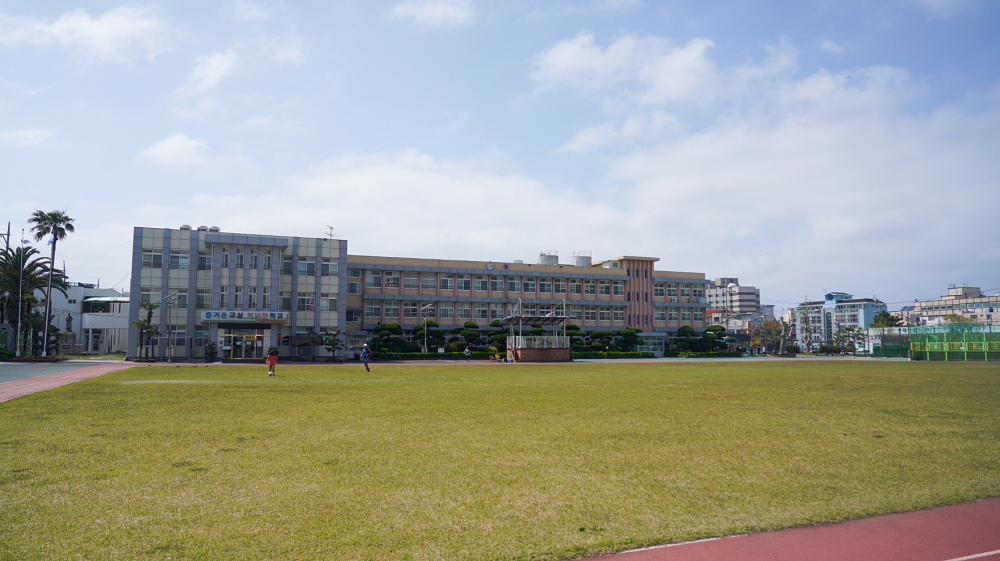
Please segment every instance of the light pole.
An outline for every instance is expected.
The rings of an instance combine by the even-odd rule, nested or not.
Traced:
[[[164,306],[164,314],[166,319],[167,341],[167,362],[171,364],[172,360],[171,329],[170,323],[171,319],[169,315],[170,304],[172,303],[172,298],[179,293],[176,291],[160,299],[162,304],[166,300],[168,300]]]
[[[23,245],[25,241],[24,238],[24,229],[22,229],[20,244],[20,256],[19,279],[18,304],[18,322],[16,342],[17,341],[16,357],[21,357],[21,324],[23,296],[23,279],[24,257],[24,252]]]
[[[424,334],[423,354],[427,354],[428,350],[427,343],[428,331],[426,323],[426,318],[425,311],[434,306],[434,303],[425,305],[420,308],[420,314],[423,321],[422,322]]]

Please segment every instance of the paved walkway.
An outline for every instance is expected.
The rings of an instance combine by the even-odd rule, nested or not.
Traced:
[[[986,561],[1000,560],[1000,497],[915,512],[887,515],[843,523],[693,542],[638,550],[593,559],[603,561],[843,561],[853,560],[876,561],[967,561],[975,559]]]
[[[53,363],[0,363],[0,402],[73,383],[134,366],[134,364],[120,361],[96,364],[89,361],[68,361]]]

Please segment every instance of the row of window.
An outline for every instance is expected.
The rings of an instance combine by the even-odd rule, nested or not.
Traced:
[[[253,310],[260,309],[266,310],[271,308],[271,293],[268,287],[220,286],[218,309],[229,309],[232,301],[232,308]],[[292,293],[280,293],[279,311],[291,311],[293,303],[298,311],[317,311],[315,294],[300,294],[293,299]],[[187,289],[171,290],[172,297],[166,302],[170,308],[183,309],[188,308],[189,293]],[[195,309],[212,309],[211,290],[198,289],[195,296]],[[160,290],[155,288],[140,288],[140,303],[161,303]],[[337,311],[337,294],[321,293],[319,311]]]
[[[485,320],[501,319],[518,313],[517,304],[506,303],[432,302],[401,302],[393,300],[365,300],[364,305],[364,317],[376,320],[380,318],[394,318],[412,319],[415,324],[425,319],[458,320],[480,319]],[[568,305],[568,317],[594,321],[625,321],[626,306],[594,306]],[[704,321],[704,309],[698,308],[655,307],[654,312],[654,321]],[[561,304],[521,304],[520,314],[530,316],[543,316],[554,313],[558,315],[565,313]],[[348,311],[348,321],[361,321],[360,314],[355,315]]]
[[[297,275],[313,276],[317,275],[317,264],[320,276],[338,276],[338,263],[335,259],[307,257],[282,256],[280,274],[289,275],[293,274],[293,269]],[[241,248],[236,248],[231,258],[230,248],[221,248],[220,267],[225,268],[270,270],[272,266],[272,250],[264,250],[250,249],[248,257]],[[170,269],[183,270],[190,270],[190,252],[171,250],[168,257],[168,265]],[[142,253],[142,267],[158,269],[163,267],[163,251],[147,249]],[[197,270],[212,270],[212,253],[198,252]]]
[[[595,280],[505,276],[405,272],[368,270],[363,272],[364,286],[368,288],[444,290],[521,293],[606,295],[625,296],[625,281]],[[653,286],[653,296],[703,297],[704,285],[693,283],[673,283],[655,282]],[[357,294],[363,293],[360,281],[348,281],[348,293]],[[362,279],[362,270],[348,270],[348,279]]]

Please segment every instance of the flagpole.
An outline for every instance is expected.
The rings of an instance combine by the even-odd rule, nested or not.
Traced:
[[[24,229],[22,229],[21,241],[20,246],[21,251],[20,253],[21,261],[19,269],[18,314],[17,341],[17,346],[15,356],[17,357],[21,357],[21,314],[23,298],[23,283],[24,253],[23,249],[24,237]]]

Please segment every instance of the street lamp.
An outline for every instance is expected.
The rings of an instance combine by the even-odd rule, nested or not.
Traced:
[[[422,306],[420,309],[420,315],[423,321],[422,322],[424,334],[423,354],[427,354],[428,350],[427,345],[427,341],[428,331],[426,323],[426,318],[425,311],[433,307],[434,305],[433,303]]]
[[[20,257],[21,257],[19,271],[18,311],[18,317],[17,338],[16,336],[17,346],[15,356],[17,357],[21,357],[21,327],[23,292],[23,279],[24,257],[24,251],[23,246],[26,240],[24,240],[24,229],[22,229],[20,248]]]
[[[167,362],[171,364],[172,360],[171,330],[170,321],[169,310],[172,300],[169,300],[164,307],[164,315],[166,319],[167,337]],[[178,290],[160,299],[162,304],[165,300],[171,299],[178,294]]]

